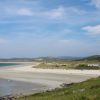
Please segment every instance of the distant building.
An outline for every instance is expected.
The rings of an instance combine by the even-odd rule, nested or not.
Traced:
[[[95,67],[99,67],[100,65],[100,64],[88,64],[88,66],[90,66],[93,67],[91,66]]]

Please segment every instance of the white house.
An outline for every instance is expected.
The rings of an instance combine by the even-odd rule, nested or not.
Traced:
[[[88,66],[99,67],[100,65],[100,64],[88,64]]]

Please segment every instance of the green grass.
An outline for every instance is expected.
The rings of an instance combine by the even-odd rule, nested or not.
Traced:
[[[66,85],[67,86],[60,89],[56,89],[52,91],[42,92],[44,93],[39,93],[24,97],[19,98],[16,100],[100,100],[100,77],[93,79],[83,82],[80,83],[76,83],[68,86]]]
[[[68,65],[70,64],[65,63],[67,64],[62,63],[58,63],[54,62],[50,63],[43,63],[43,62],[36,66],[36,68],[51,69],[56,69],[54,68],[59,69],[65,69],[72,68]]]

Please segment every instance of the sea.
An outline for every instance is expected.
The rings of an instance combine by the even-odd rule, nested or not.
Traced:
[[[10,66],[19,65],[16,63],[0,63],[0,67],[5,67]]]

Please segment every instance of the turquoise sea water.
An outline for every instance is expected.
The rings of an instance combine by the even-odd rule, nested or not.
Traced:
[[[0,67],[4,67],[9,66],[17,65],[19,64],[13,63],[0,63]]]

